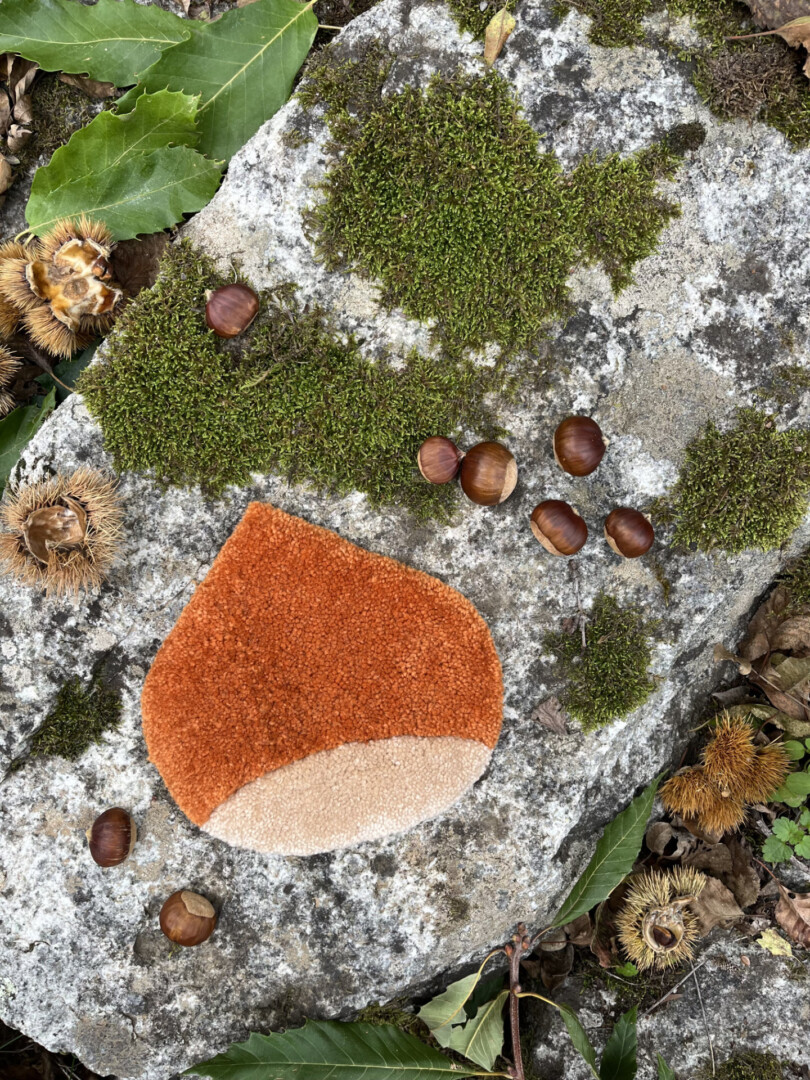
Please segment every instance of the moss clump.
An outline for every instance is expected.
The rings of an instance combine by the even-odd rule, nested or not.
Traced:
[[[716,1069],[716,1080],[783,1080],[784,1074],[782,1063],[770,1053],[742,1052],[734,1055]],[[700,1074],[702,1079],[710,1077],[710,1071],[706,1070]]]
[[[386,1004],[372,1003],[356,1015],[356,1021],[368,1023],[374,1026],[392,1025],[407,1033],[423,1040],[433,1042],[428,1028],[415,1013],[406,1011],[403,1007],[407,1003],[405,999],[396,999]]]
[[[56,756],[76,761],[92,744],[100,742],[104,733],[119,726],[121,719],[121,702],[119,693],[105,686],[101,673],[97,672],[88,686],[83,686],[80,679],[74,678],[63,685],[59,692],[54,706],[33,738],[30,751],[30,757],[47,756]]]
[[[448,4],[460,30],[470,32],[475,38],[483,40],[487,26],[497,12],[501,10],[504,5],[498,0],[497,4],[491,1],[482,12],[480,0],[448,0]],[[506,0],[505,6],[509,12],[514,12],[517,0]]]
[[[204,319],[205,292],[223,283],[211,261],[183,243],[169,250],[157,286],[140,294],[122,314],[111,336],[106,360],[86,370],[78,383],[92,414],[99,420],[117,469],[152,470],[162,486],[201,484],[207,493],[218,496],[228,484],[245,484],[253,472],[278,471],[292,481],[307,481],[334,493],[359,488],[375,503],[400,503],[422,517],[446,515],[457,497],[453,484],[438,488],[423,482],[414,464],[419,444],[436,433],[456,436],[462,427],[492,438],[501,434],[484,402],[485,396],[506,386],[504,371],[475,367],[471,362],[435,363],[413,353],[396,369],[385,356],[375,363],[364,357],[353,338],[333,332],[326,314],[315,306],[303,311],[295,304],[292,285],[261,295],[261,313],[249,331],[235,343],[226,343],[206,330]]]
[[[555,5],[555,12],[561,17],[573,8],[592,19],[590,38],[593,43],[605,47],[616,47],[633,45],[643,41],[645,36],[641,20],[659,7],[657,0],[568,0]]]
[[[622,608],[613,597],[602,594],[595,602],[586,630],[586,644],[584,648],[579,630],[572,634],[560,632],[546,635],[543,645],[559,658],[567,684],[562,700],[568,712],[589,731],[628,714],[647,700],[656,686],[647,671],[652,658],[651,635],[656,625],[646,620],[640,611],[633,607]]]
[[[684,463],[678,481],[668,494],[654,504],[653,513],[661,522],[675,524],[673,542],[707,551],[718,549],[735,554],[747,549],[769,550],[783,544],[799,524],[806,510],[810,491],[810,432],[799,430],[779,432],[773,416],[750,408],[738,410],[736,426],[722,432],[712,421],[687,448]]]
[[[344,89],[328,109],[334,143],[330,170],[323,185],[326,199],[306,216],[318,253],[331,271],[350,267],[381,284],[381,301],[387,308],[402,308],[409,317],[434,323],[434,341],[451,357],[496,341],[506,353],[534,346],[552,319],[568,314],[569,274],[576,265],[603,263],[617,292],[631,282],[634,263],[655,251],[661,230],[680,210],[659,193],[657,179],[673,176],[681,158],[665,141],[629,157],[585,158],[571,174],[564,174],[554,153],[538,153],[539,136],[526,121],[506,83],[492,71],[485,76],[434,77],[424,92],[411,87],[379,99],[359,122],[343,109]],[[353,78],[345,65],[340,80]]]
[[[30,125],[34,136],[18,151],[21,169],[27,168],[41,158],[49,158],[52,153],[67,142],[75,131],[89,123],[101,109],[113,107],[114,101],[107,102],[102,105],[94,101],[81,91],[60,81],[57,75],[42,73],[34,84],[32,92],[32,119]]]

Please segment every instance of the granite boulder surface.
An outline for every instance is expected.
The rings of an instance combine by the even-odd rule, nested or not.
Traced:
[[[586,737],[574,724],[557,736],[530,718],[536,704],[561,688],[557,666],[542,647],[542,637],[577,609],[568,563],[546,555],[530,534],[527,515],[542,498],[568,498],[596,523],[615,505],[635,505],[662,493],[675,480],[685,446],[709,418],[725,423],[738,405],[751,403],[773,367],[808,356],[810,256],[801,228],[810,192],[810,151],[794,152],[780,134],[760,124],[721,124],[702,106],[683,66],[657,48],[604,50],[589,44],[587,18],[554,15],[552,0],[527,0],[497,68],[517,92],[528,118],[568,169],[589,151],[631,153],[681,124],[702,124],[706,137],[665,188],[684,213],[663,232],[659,251],[636,267],[636,283],[616,298],[604,273],[594,268],[573,275],[574,316],[549,341],[556,360],[548,379],[502,414],[520,469],[519,487],[505,504],[489,511],[464,503],[450,526],[416,525],[403,511],[373,509],[359,493],[336,499],[267,475],[212,502],[195,490],[162,492],[146,477],[125,473],[120,485],[126,523],[120,559],[100,594],[75,601],[48,599],[0,581],[0,1016],[50,1048],[71,1051],[96,1072],[133,1080],[163,1080],[245,1036],[312,1017],[332,1017],[431,985],[506,938],[519,919],[540,925],[555,911],[589,859],[597,833],[657,772],[679,760],[697,709],[720,675],[711,660],[714,642],[735,643],[749,612],[790,555],[810,540],[807,519],[786,551],[727,556],[674,552],[662,536],[651,558],[625,563],[596,541],[578,558],[581,602],[586,609],[602,590],[660,620],[654,656],[655,694],[631,716]],[[252,498],[264,500],[443,579],[471,599],[491,628],[503,665],[506,699],[504,731],[485,777],[444,815],[398,836],[307,859],[264,856],[226,846],[196,829],[178,812],[146,754],[140,728],[139,693],[156,651]],[[315,261],[300,220],[326,170],[324,123],[292,100],[234,158],[220,193],[184,232],[225,266],[234,258],[258,286],[292,279],[376,354],[383,348],[429,350],[428,328],[378,307],[373,287],[351,274],[331,274]],[[351,56],[376,39],[395,57],[389,91],[438,71],[481,70],[481,45],[458,31],[446,6],[422,0],[385,0],[342,33],[337,55]],[[75,674],[85,680],[102,664],[123,694],[123,725],[75,762],[24,756],[63,683]],[[47,422],[25,452],[14,476],[26,481],[83,464],[110,466],[100,431],[75,395]],[[565,476],[553,463],[549,437],[559,420],[575,411],[595,416],[611,443],[597,475],[583,481]],[[202,891],[221,912],[215,935],[198,949],[172,952],[157,925],[162,900],[179,887]],[[129,863],[106,872],[90,862],[83,831],[103,808],[127,806],[138,823],[139,842]],[[801,1023],[784,1028],[781,1056],[810,1062]],[[773,1042],[762,1020],[733,1035],[753,1047]],[[669,1061],[676,1068],[692,1068],[689,1046],[674,1042]],[[788,424],[807,421],[807,400],[786,411]],[[564,1060],[555,1034],[542,1066]],[[718,1002],[725,992],[721,964],[712,991]],[[307,131],[308,143],[283,138],[292,129]],[[755,1009],[777,1007],[764,996]]]

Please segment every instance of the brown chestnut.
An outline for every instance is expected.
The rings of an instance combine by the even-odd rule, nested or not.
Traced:
[[[135,823],[127,811],[119,807],[113,807],[103,812],[86,832],[90,855],[100,867],[112,867],[125,861],[131,853],[137,838],[137,833]]]
[[[546,500],[537,505],[531,515],[531,527],[534,535],[547,551],[556,556],[570,556],[579,551],[587,541],[588,533],[587,525],[577,511],[566,502],[559,500]]]
[[[602,459],[607,445],[597,423],[587,416],[572,416],[561,422],[554,433],[553,446],[555,459],[560,467],[569,474],[576,476],[585,476],[595,471]]]
[[[518,475],[516,462],[510,451],[504,445],[494,442],[483,442],[476,445],[466,453],[461,465],[460,480],[462,489],[468,498],[479,505],[490,506],[500,504],[510,496],[516,486]]]
[[[651,547],[654,541],[654,530],[648,518],[637,510],[626,507],[620,507],[613,510],[605,519],[604,528],[605,539],[611,548],[618,554],[626,558],[636,558],[645,554]]]
[[[233,283],[219,288],[208,294],[205,312],[206,324],[214,333],[223,338],[233,338],[245,331],[255,318],[259,309],[259,299],[252,289],[242,283]]]
[[[161,931],[172,941],[186,947],[196,946],[208,939],[213,931],[217,920],[214,908],[206,898],[192,891],[182,890],[171,894],[163,905],[159,918]]]
[[[417,460],[419,471],[425,479],[434,484],[444,484],[455,478],[459,470],[460,463],[464,455],[450,439],[439,436],[434,436],[426,440],[419,449]]]

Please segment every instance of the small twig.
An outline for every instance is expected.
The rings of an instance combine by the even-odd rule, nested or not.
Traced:
[[[716,1076],[716,1069],[712,1037],[710,1032],[701,992],[694,964],[691,964],[691,974],[694,980],[697,991],[707,1037],[709,1044],[712,1068],[712,1076]]]
[[[665,994],[642,1014],[642,1017],[646,1017],[662,1004],[668,1000],[675,990],[676,990],[691,978],[694,971],[699,970],[706,962],[705,958],[701,963],[694,967],[690,973],[673,986],[668,989]]]
[[[345,27],[331,25],[319,23],[318,25],[318,29],[327,30],[342,31]]]
[[[520,963],[525,952],[531,949],[531,940],[526,934],[526,927],[521,922],[512,938],[512,944],[504,947],[509,958],[510,1006],[510,1023],[512,1043],[513,1065],[515,1080],[525,1080],[525,1074],[520,1039],[519,998],[521,994],[520,977]]]

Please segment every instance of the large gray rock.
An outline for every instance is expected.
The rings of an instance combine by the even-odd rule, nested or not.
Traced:
[[[462,505],[452,527],[417,527],[401,511],[373,511],[359,494],[336,500],[268,476],[213,503],[194,491],[160,493],[144,476],[124,475],[125,539],[119,563],[98,596],[60,603],[0,582],[0,769],[22,755],[64,681],[108,657],[118,672],[124,698],[123,726],[76,763],[38,758],[5,777],[0,800],[0,1015],[51,1048],[72,1051],[96,1071],[139,1080],[161,1080],[246,1034],[310,1016],[330,1016],[415,989],[505,937],[516,920],[541,921],[552,914],[589,858],[597,831],[660,769],[680,757],[693,710],[712,683],[711,646],[720,639],[733,644],[752,605],[783,564],[780,553],[709,557],[660,551],[661,572],[673,583],[669,608],[649,560],[622,564],[598,541],[581,557],[584,604],[604,589],[662,619],[654,663],[659,688],[645,707],[597,734],[555,736],[528,719],[533,706],[560,685],[541,640],[575,605],[566,564],[545,555],[527,530],[527,515],[542,497],[570,497],[594,523],[612,506],[648,499],[673,482],[684,445],[708,417],[723,419],[761,383],[769,366],[807,353],[810,256],[800,228],[810,192],[808,152],[792,153],[782,136],[763,126],[719,125],[701,105],[685,73],[663,53],[649,49],[604,51],[587,44],[587,20],[574,15],[555,23],[551,0],[529,0],[499,65],[521,96],[529,118],[568,167],[589,150],[635,151],[678,123],[701,121],[708,136],[670,187],[685,212],[663,235],[660,252],[638,266],[638,283],[616,300],[600,270],[577,273],[573,283],[577,314],[552,342],[559,364],[548,388],[503,416],[522,472],[517,493],[496,511]],[[503,663],[506,691],[505,729],[486,777],[446,814],[399,837],[308,859],[263,856],[229,848],[197,831],[175,807],[146,755],[140,729],[139,692],[154,654],[245,508],[253,498],[266,499],[361,544],[435,574],[471,597],[491,627]],[[310,117],[311,143],[291,150],[281,136],[302,117],[295,101],[268,123],[233,161],[222,191],[186,232],[223,262],[235,256],[259,286],[292,278],[369,346],[428,347],[426,328],[376,308],[373,289],[354,276],[330,275],[314,262],[299,219],[325,169],[323,125]],[[347,50],[380,36],[396,58],[390,88],[440,69],[480,68],[480,46],[459,34],[443,5],[386,0],[342,35]],[[100,432],[74,397],[44,427],[24,455],[17,475],[31,480],[54,468],[108,464]],[[612,443],[598,474],[585,482],[566,478],[551,461],[548,437],[560,417],[576,409],[596,415]],[[184,886],[207,893],[222,913],[208,945],[172,955],[157,926],[157,911],[167,894]],[[102,808],[118,803],[132,809],[141,837],[129,864],[103,872],[89,860],[82,831]],[[791,550],[807,543],[810,523],[804,523]],[[788,1033],[785,1056],[800,1056]],[[786,352],[786,328],[793,332],[794,354]]]

